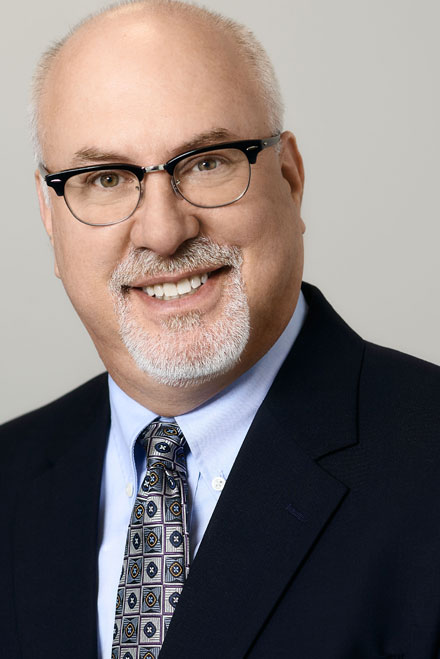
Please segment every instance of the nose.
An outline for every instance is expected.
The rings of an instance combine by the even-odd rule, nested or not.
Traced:
[[[186,241],[197,236],[200,230],[200,223],[195,214],[198,209],[192,206],[175,193],[171,185],[170,176],[165,172],[153,172],[146,175],[143,181],[143,193],[140,204],[132,217],[132,225],[130,233],[130,239],[135,248],[146,248],[162,256],[170,256]]]

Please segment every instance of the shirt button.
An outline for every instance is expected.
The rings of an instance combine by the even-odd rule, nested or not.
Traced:
[[[126,484],[126,488],[125,488],[127,496],[131,498],[133,494],[133,482],[132,484],[131,482]]]
[[[226,480],[222,477],[215,477],[212,481],[212,486],[214,490],[218,491],[222,491],[224,487]]]

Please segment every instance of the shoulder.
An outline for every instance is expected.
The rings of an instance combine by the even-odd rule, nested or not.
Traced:
[[[412,356],[367,342],[365,342],[365,348],[360,380],[361,401],[364,407],[364,413],[368,409],[383,421],[385,417],[392,417],[406,424],[410,424],[416,421],[419,427],[437,425],[437,430],[440,430],[440,367]]]
[[[367,438],[371,445],[379,446],[381,442],[387,442],[399,452],[407,440],[416,443],[420,449],[425,444],[440,453],[440,367],[409,355],[365,341],[345,323],[315,287],[304,284],[303,291],[309,306],[309,310],[305,325],[292,351],[291,363],[288,374],[291,378],[299,371],[301,381],[295,392],[295,396],[301,396],[306,384],[308,395],[318,401],[314,407],[325,411],[325,423],[329,428],[357,432],[361,440]],[[300,360],[295,353],[302,352]]]
[[[62,438],[68,439],[74,432],[77,436],[100,417],[109,417],[109,410],[107,374],[103,373],[56,400],[38,409],[10,421],[0,426],[0,458],[4,461],[10,454],[27,451],[31,454],[35,451],[40,453],[43,447],[55,447],[63,443]]]
[[[0,436],[6,435],[12,433],[26,433],[36,429],[44,427],[49,423],[53,426],[60,423],[65,423],[66,417],[69,418],[76,412],[81,412],[86,413],[97,404],[100,399],[108,398],[107,389],[107,374],[103,373],[62,396],[54,401],[26,414],[0,425]]]
[[[366,343],[360,378],[358,402],[358,422],[359,450],[364,465],[371,463],[376,465],[376,488],[382,474],[384,486],[388,497],[393,488],[400,493],[402,502],[408,497],[421,501],[431,496],[437,499],[440,494],[438,473],[440,458],[440,367],[396,351]]]
[[[355,333],[342,319],[314,286],[303,284],[303,291],[309,306],[309,316],[305,333],[310,344],[307,350],[308,359],[312,363],[317,353],[321,364],[325,364],[326,371],[332,366],[334,381],[339,381],[342,377],[341,371],[350,370],[359,377],[359,392],[361,396],[367,396],[370,400],[375,399],[384,405],[389,404],[402,408],[409,404],[409,410],[415,407],[437,407],[440,411],[440,367],[399,351],[377,345],[365,340]]]

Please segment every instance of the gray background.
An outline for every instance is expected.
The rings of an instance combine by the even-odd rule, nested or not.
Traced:
[[[307,176],[303,215],[307,224],[305,279],[317,283],[344,318],[365,338],[440,363],[439,258],[439,167],[440,137],[439,68],[440,42],[438,35],[440,13],[438,0],[274,0],[268,3],[251,0],[208,0],[204,5],[247,23],[261,39],[275,62],[287,104],[286,126],[296,133],[304,158]],[[1,279],[3,283],[0,352],[1,371],[0,422],[52,399],[103,370],[92,344],[53,273],[51,249],[40,222],[33,184],[33,159],[28,135],[26,111],[30,76],[39,53],[88,12],[106,5],[98,0],[41,0],[37,3],[12,3],[2,12],[1,33],[2,78],[1,175],[2,208]]]

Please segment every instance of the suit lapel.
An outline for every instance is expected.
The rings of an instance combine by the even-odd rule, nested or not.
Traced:
[[[292,443],[288,451],[276,452],[288,433],[270,413],[263,412],[251,432],[229,477],[192,567],[161,654],[165,659],[184,655],[188,648],[197,648],[199,656],[242,658],[280,596],[288,581],[294,577],[301,564],[346,493],[346,487],[328,475],[297,447]],[[268,458],[264,461],[260,460],[263,451]],[[272,447],[268,452],[268,439]]]
[[[109,424],[108,402],[105,383],[99,401],[94,399],[72,408],[62,425],[55,423],[41,444],[50,446],[47,465],[23,492],[17,508],[14,563],[18,620],[18,633],[22,647],[23,659],[51,656],[66,659],[77,657],[95,659],[97,650],[96,613],[97,587],[97,543],[101,474]]]
[[[319,465],[319,459],[329,453],[340,451],[356,444],[357,388],[364,344],[342,321],[314,288],[305,286],[305,291],[310,310],[305,325],[258,413],[241,449],[194,561],[162,649],[161,658],[170,659],[187,653],[189,648],[197,648],[198,656],[240,658],[244,656],[285,589],[307,559],[349,492],[348,488]]]

